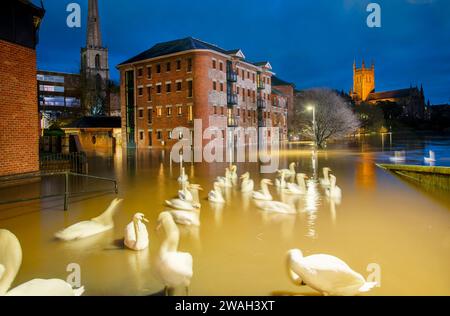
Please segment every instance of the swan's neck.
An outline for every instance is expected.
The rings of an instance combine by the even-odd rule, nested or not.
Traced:
[[[163,243],[162,243],[160,252],[163,254],[169,252],[175,252],[178,250],[179,240],[179,230],[175,223],[174,223],[173,219],[165,219],[162,224],[164,228],[164,230],[166,234],[166,238]]]
[[[294,285],[299,286],[301,286],[303,282],[303,281],[299,275],[295,273],[292,269],[292,264],[294,260],[293,259],[291,255],[288,255],[286,261],[286,271],[290,280],[292,281]]]
[[[113,225],[113,217],[115,213],[117,206],[112,204],[104,211],[104,213],[97,217],[92,219],[92,221],[94,221],[106,226],[109,225]]]
[[[328,170],[324,170],[324,178],[325,180],[329,180],[329,171]]]
[[[266,183],[262,183],[261,185],[262,191],[266,196],[270,195],[270,192],[267,184]]]
[[[135,232],[136,240],[136,244],[138,243],[139,239],[140,232],[139,225],[139,221],[140,220],[136,219],[133,221]]]
[[[298,182],[299,187],[303,190],[306,190],[306,183],[304,178],[299,178],[297,182]]]
[[[3,272],[0,278],[0,296],[5,295],[13,283],[20,268],[22,260],[22,250],[18,241],[16,245],[12,244],[6,246],[7,253],[1,253],[2,257],[1,260],[5,260],[2,262]]]

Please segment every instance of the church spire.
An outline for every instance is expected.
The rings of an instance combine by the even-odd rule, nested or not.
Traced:
[[[100,23],[98,7],[98,0],[88,0],[88,15],[87,38],[87,48],[98,48],[102,47],[102,43],[100,27]]]

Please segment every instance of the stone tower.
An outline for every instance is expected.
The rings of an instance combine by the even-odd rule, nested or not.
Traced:
[[[351,94],[354,101],[362,102],[366,101],[370,93],[375,92],[375,67],[373,63],[370,68],[366,68],[364,60],[363,59],[361,68],[356,68],[356,62],[354,62],[353,67],[353,88]]]
[[[81,70],[83,81],[83,88],[85,112],[91,114],[98,114],[101,105],[103,113],[108,113],[109,103],[109,97],[107,92],[109,76],[108,49],[102,46],[102,39],[100,27],[100,22],[98,6],[98,0],[88,0],[88,13],[87,34],[86,47],[81,49]]]

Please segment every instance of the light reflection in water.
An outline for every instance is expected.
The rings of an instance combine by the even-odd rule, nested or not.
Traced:
[[[304,211],[307,217],[307,227],[308,231],[306,236],[313,239],[317,238],[317,235],[315,227],[317,218],[317,212],[320,205],[320,194],[318,188],[318,182],[312,179],[307,181],[307,191],[305,197],[305,207]]]

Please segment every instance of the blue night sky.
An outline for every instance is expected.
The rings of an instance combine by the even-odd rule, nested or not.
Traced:
[[[426,95],[433,104],[450,102],[450,1],[446,0],[247,0],[232,1],[200,0],[99,0],[103,41],[109,49],[111,75],[113,79],[118,80],[116,65],[159,42],[192,36],[228,49],[241,48],[248,59],[252,61],[268,60],[279,77],[296,84],[298,89],[317,87],[327,87],[349,91],[352,85],[352,65],[355,57],[359,65],[363,57],[368,65],[374,59],[376,66],[376,91],[405,88],[423,83]],[[47,13],[40,31],[40,43],[38,47],[38,68],[44,70],[78,72],[80,47],[85,45],[87,10],[87,0],[43,0]],[[82,28],[72,29],[66,26],[66,5],[77,1],[82,7]],[[382,8],[382,27],[377,29],[367,27],[366,20],[367,16],[366,7],[369,2],[378,2]]]

